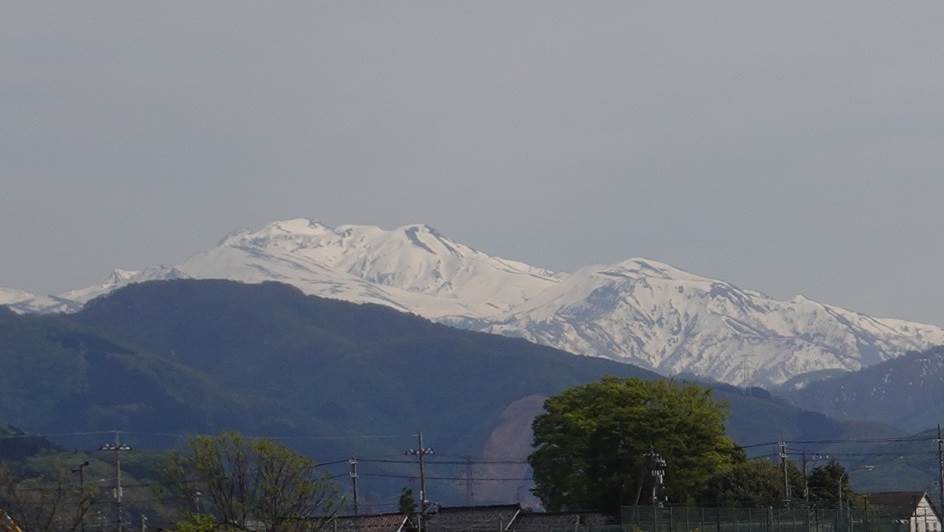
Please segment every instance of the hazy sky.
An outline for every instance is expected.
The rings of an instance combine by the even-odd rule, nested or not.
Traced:
[[[364,223],[388,227],[420,222],[487,252],[561,270],[642,255],[784,298],[798,293],[865,312],[944,324],[944,1],[680,2],[644,1],[290,2],[47,2],[3,0],[0,18],[0,285],[47,293],[93,284],[113,268],[175,263],[214,244],[232,229],[303,215],[331,224]]]

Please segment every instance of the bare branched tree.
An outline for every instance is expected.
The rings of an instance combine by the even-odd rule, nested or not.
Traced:
[[[70,477],[68,471],[63,468],[57,468],[50,478],[34,478],[26,479],[18,478],[10,469],[0,465],[0,506],[24,530],[40,532],[65,531],[72,532],[80,529],[82,523],[91,510],[96,497],[96,491],[93,487],[79,488]]]
[[[232,432],[218,436],[199,436],[190,440],[187,450],[172,459],[167,470],[167,489],[177,495],[183,506],[191,508],[189,522],[195,521],[194,516],[212,516],[218,529],[246,530],[262,528],[271,532],[291,532],[320,529],[338,510],[343,502],[337,487],[326,475],[318,472],[313,461],[273,441],[248,439]]]

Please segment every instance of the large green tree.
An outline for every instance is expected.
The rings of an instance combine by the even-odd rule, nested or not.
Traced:
[[[213,519],[215,530],[245,530],[261,524],[269,532],[287,532],[318,529],[335,514],[343,503],[336,485],[323,473],[319,473],[314,462],[278,443],[263,439],[247,439],[233,432],[216,436],[199,436],[191,439],[187,450],[172,459],[167,470],[169,485],[184,505],[193,508],[177,528],[184,530],[198,530],[207,523],[207,515]]]
[[[621,505],[647,504],[651,499],[657,455],[665,460],[663,496],[674,502],[690,502],[698,497],[709,479],[731,467],[739,453],[724,431],[725,406],[713,399],[710,392],[698,386],[663,380],[649,381],[608,377],[598,382],[569,389],[547,400],[544,406],[545,412],[536,418],[533,425],[535,451],[528,457],[534,472],[535,485],[534,492],[549,511],[594,509],[616,512]]]

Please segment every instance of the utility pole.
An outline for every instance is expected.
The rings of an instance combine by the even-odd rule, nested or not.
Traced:
[[[358,500],[358,491],[357,482],[358,478],[357,465],[358,461],[353,457],[348,460],[351,467],[350,476],[352,484],[353,498],[353,510],[355,515],[359,515]]]
[[[939,501],[940,505],[939,508],[944,508],[944,436],[942,436],[942,427],[939,423],[937,429],[938,429],[937,442],[938,446],[939,486]]]
[[[654,480],[653,484],[651,502],[654,512],[656,507],[662,506],[660,505],[658,497],[658,491],[662,486],[664,482],[666,460],[653,450],[651,450],[649,454],[652,461],[651,470],[651,474]]]
[[[72,473],[79,473],[80,493],[80,497],[85,497],[85,492],[84,488],[85,484],[85,480],[84,469],[90,465],[88,461],[84,461],[83,463],[72,469]],[[81,532],[85,532],[85,520],[83,516],[83,518],[80,527]]]
[[[115,470],[115,489],[114,494],[116,502],[116,528],[118,532],[123,532],[122,509],[122,502],[123,492],[121,484],[121,471],[120,452],[132,451],[132,447],[126,444],[120,443],[120,431],[115,431],[115,439],[114,443],[106,443],[99,448],[100,451],[105,451],[114,452]]]
[[[843,515],[843,505],[842,498],[843,486],[843,482],[847,475],[848,471],[844,471],[840,476],[838,487],[838,491],[837,495],[838,503],[839,515],[841,519]]]
[[[784,483],[784,499],[785,505],[789,506],[791,497],[791,493],[788,470],[786,441],[781,440],[778,444],[779,449],[779,454],[783,471]]]
[[[422,531],[422,520],[425,515],[427,508],[428,499],[427,495],[425,479],[425,456],[433,453],[433,449],[424,447],[423,440],[423,436],[422,432],[417,432],[417,448],[405,451],[405,455],[417,456],[419,465],[420,481],[420,500],[419,521],[418,528]]]
[[[465,456],[465,502],[466,506],[472,506],[473,493],[472,486],[472,460],[470,456]]]
[[[803,497],[805,501],[809,501],[809,492],[807,476],[807,455],[805,449],[802,454],[802,467],[804,487],[803,493]]]

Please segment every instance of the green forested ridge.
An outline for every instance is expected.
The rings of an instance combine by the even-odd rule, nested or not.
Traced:
[[[134,284],[90,303],[75,315],[19,316],[0,308],[0,419],[29,431],[47,433],[118,429],[152,433],[216,432],[235,429],[248,434],[298,436],[403,435],[393,439],[292,439],[290,444],[322,461],[352,454],[388,454],[413,444],[409,435],[422,429],[438,453],[477,456],[503,410],[514,401],[530,395],[548,395],[607,376],[658,378],[655,374],[639,368],[602,359],[576,356],[516,339],[455,329],[379,306],[354,304],[308,296],[289,286],[273,283],[249,285],[219,280],[181,280]],[[729,434],[741,444],[785,438],[820,438],[841,435],[846,427],[822,415],[804,412],[766,394],[717,385],[714,396],[730,404]],[[174,446],[181,441],[171,436],[137,434],[138,446]],[[90,446],[102,436],[61,441],[65,446]],[[375,479],[371,482],[399,492],[404,481]]]

